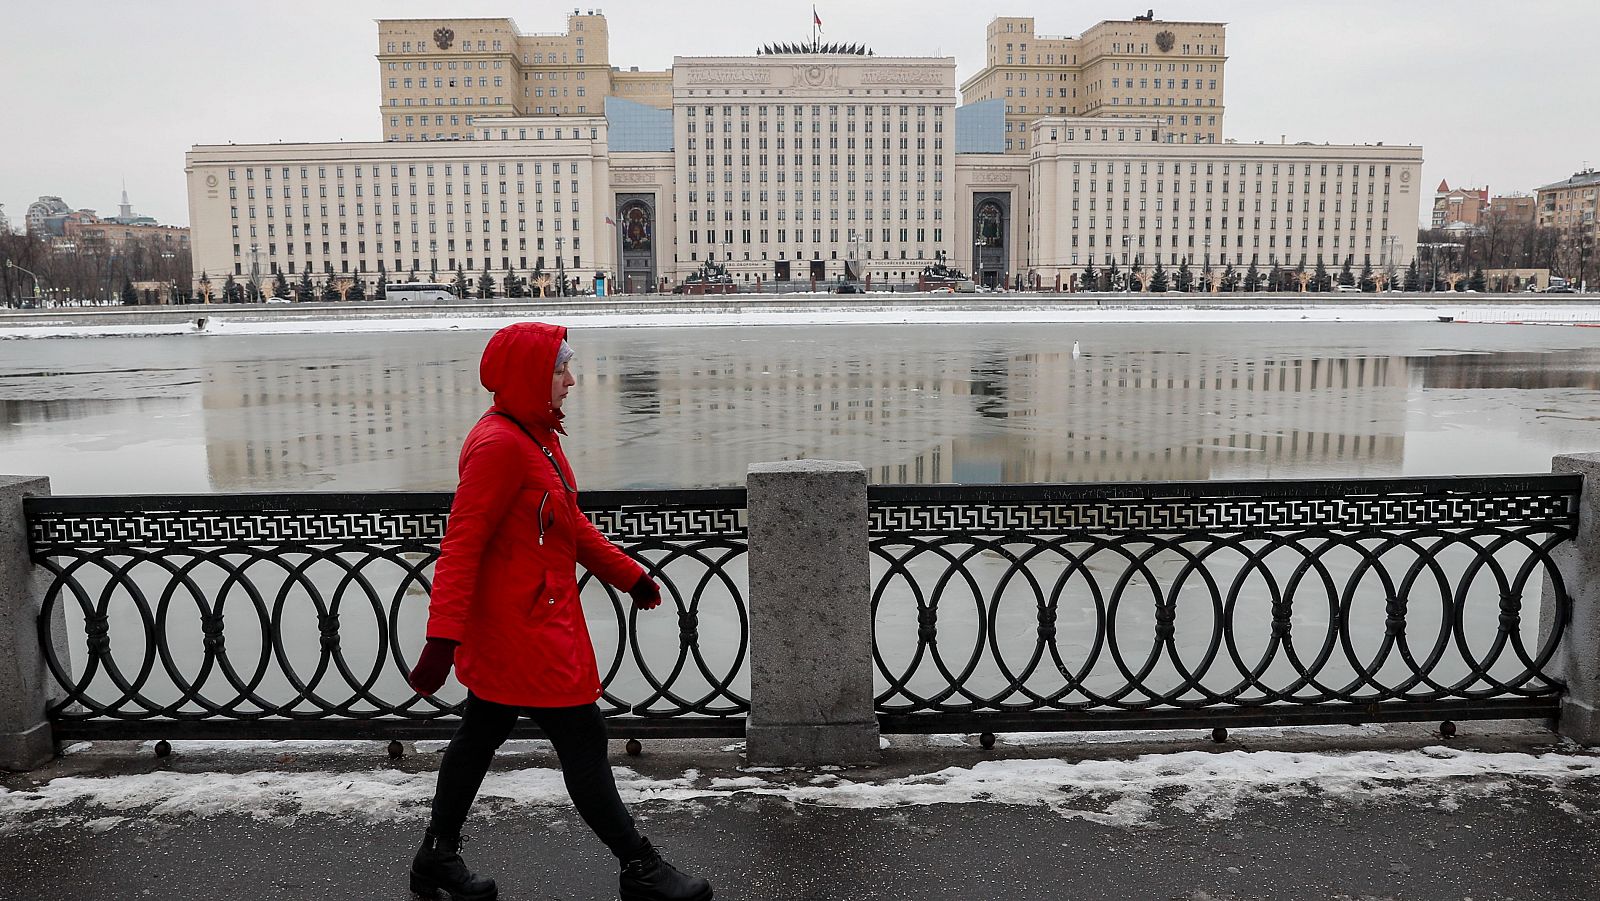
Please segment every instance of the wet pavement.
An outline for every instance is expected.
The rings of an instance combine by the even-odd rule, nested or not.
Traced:
[[[1120,802],[1115,793],[1077,798],[1071,816],[1044,804],[970,802],[851,809],[742,792],[709,799],[637,802],[631,805],[644,830],[679,866],[711,877],[719,899],[830,901],[937,899],[1156,899],[1226,901],[1297,899],[1471,901],[1568,901],[1600,896],[1600,779],[1587,777],[1552,783],[1515,777],[1447,780],[1420,793],[1379,778],[1357,795],[1249,795],[1221,808],[1157,791],[1148,814],[1131,825],[1110,814]],[[98,810],[63,811],[0,821],[0,897],[45,901],[148,897],[217,899],[355,898],[406,899],[405,867],[424,823],[425,806],[412,806],[390,821],[268,810],[215,814],[136,812],[113,824],[95,819]],[[469,824],[468,860],[499,880],[505,899],[614,899],[615,865],[567,806],[485,805]],[[437,754],[415,753],[392,765],[369,755],[318,757],[182,754],[157,762],[147,753],[128,751],[107,757],[71,756],[33,777],[124,772],[323,771],[341,765],[351,777],[388,769],[427,774]],[[848,776],[878,780],[972,765],[979,759],[1038,760],[1041,748],[1002,747],[990,753],[966,746],[886,751],[884,766]],[[693,765],[711,775],[740,777],[737,755],[694,749],[628,758],[618,753],[616,762],[664,779]],[[1550,735],[1465,736],[1458,744],[1514,754],[1562,747]],[[1093,745],[1046,749],[1071,760],[1124,757],[1161,747]],[[1424,746],[1430,736],[1341,740],[1340,748]],[[1291,742],[1233,742],[1230,747],[1332,750],[1326,738]],[[765,778],[815,782],[817,774],[791,771]],[[15,774],[0,782],[24,791],[34,778]],[[542,765],[542,754],[504,766]]]

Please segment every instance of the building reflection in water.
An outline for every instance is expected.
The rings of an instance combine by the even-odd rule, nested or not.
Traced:
[[[751,462],[817,457],[864,461],[874,483],[1115,481],[1318,474],[1395,474],[1402,470],[1408,360],[1389,356],[1254,358],[1239,353],[1174,351],[1009,353],[989,346],[942,352],[910,342],[863,351],[816,341],[769,341],[726,329],[738,337],[710,347],[657,343],[622,332],[593,333],[576,342],[578,386],[569,399],[567,447],[586,488],[740,485]],[[420,344],[373,341],[362,352],[324,359],[253,359],[224,364],[203,384],[208,452],[213,490],[448,490],[455,485],[459,443],[490,400],[477,382],[476,361],[487,332]],[[1445,361],[1469,367],[1468,357],[1423,360],[1426,369]]]

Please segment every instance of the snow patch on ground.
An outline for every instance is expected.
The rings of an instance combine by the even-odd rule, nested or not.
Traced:
[[[1047,807],[1058,814],[1130,829],[1150,823],[1159,811],[1170,809],[1210,819],[1231,818],[1240,803],[1314,796],[1329,802],[1416,801],[1453,809],[1462,799],[1528,791],[1534,782],[1552,791],[1571,779],[1600,777],[1600,756],[1474,752],[1436,746],[1417,751],[1368,751],[1332,754],[1272,751],[1184,752],[1145,755],[1129,760],[1000,760],[880,781],[828,778],[797,770],[788,781],[757,774],[777,771],[751,767],[740,776],[704,778],[694,769],[672,778],[649,778],[627,768],[615,768],[619,790],[626,803],[716,801],[751,795],[828,808],[870,809],[960,803],[990,803]],[[321,814],[371,823],[421,819],[434,790],[436,774],[376,770],[351,773],[261,771],[241,774],[159,772],[103,778],[62,777],[30,790],[0,791],[0,833],[64,823],[104,831],[154,816],[243,816],[288,824],[300,815]],[[490,773],[479,796],[481,816],[517,808],[570,805],[559,769],[526,768]]]
[[[1211,740],[1209,730],[1127,730],[1121,731],[1035,732],[1000,733],[996,735],[997,744],[1036,747],[1059,745],[1102,744],[1192,743]],[[1247,740],[1256,738],[1328,737],[1347,738],[1370,737],[1384,734],[1384,727],[1378,724],[1336,725],[1229,728],[1228,733],[1230,740]]]

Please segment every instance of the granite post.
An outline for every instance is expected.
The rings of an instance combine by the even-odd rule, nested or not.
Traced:
[[[1555,456],[1552,468],[1557,473],[1580,473],[1584,478],[1579,500],[1579,525],[1576,540],[1560,545],[1552,554],[1572,603],[1571,617],[1555,660],[1555,670],[1567,683],[1561,705],[1559,730],[1563,735],[1585,745],[1600,746],[1600,453]],[[1547,635],[1553,609],[1553,595],[1547,579],[1541,632]]]
[[[871,764],[879,758],[879,731],[874,708],[866,472],[860,463],[806,460],[752,465],[748,472],[749,582],[751,677],[751,708],[747,725],[747,758],[752,765],[787,766]]]
[[[51,759],[55,751],[51,729],[46,716],[52,685],[39,644],[38,617],[43,595],[41,582],[29,556],[27,527],[23,511],[24,497],[50,495],[48,478],[0,475],[0,770],[29,770]],[[59,646],[64,647],[64,618],[58,606],[52,632]]]

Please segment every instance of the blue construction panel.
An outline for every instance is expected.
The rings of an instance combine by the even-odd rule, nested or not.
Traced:
[[[670,111],[615,97],[607,97],[605,104],[609,141],[609,151],[614,152],[630,152],[673,151],[673,117]]]
[[[1005,103],[1000,99],[991,99],[960,106],[955,111],[955,149],[957,153],[1004,153]]]

